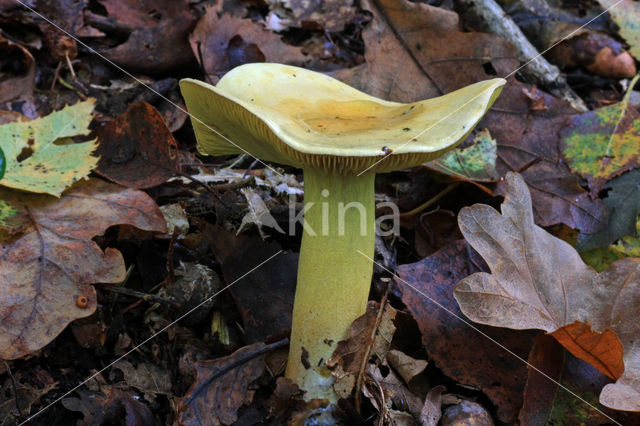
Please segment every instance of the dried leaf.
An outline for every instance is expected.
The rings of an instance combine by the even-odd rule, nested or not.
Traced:
[[[489,130],[485,129],[475,135],[473,144],[464,148],[458,148],[445,154],[437,159],[424,165],[442,173],[467,180],[486,182],[493,182],[498,180],[499,176],[495,168],[497,156],[497,147],[495,139],[492,138]]]
[[[189,0],[165,0],[159,1],[145,0],[132,2],[127,0],[101,0],[100,3],[107,9],[108,17],[101,16],[98,21],[103,22],[108,19],[112,26],[129,34],[125,42],[115,47],[101,51],[103,55],[128,70],[143,71],[154,73],[159,73],[193,60],[194,56],[188,47],[187,38],[195,22],[195,18],[189,10]]]
[[[463,279],[456,287],[454,295],[465,315],[474,321],[499,327],[522,329],[535,328],[564,335],[560,342],[574,355],[584,358],[605,374],[618,380],[615,384],[607,385],[600,396],[601,403],[613,408],[632,411],[640,409],[640,324],[636,321],[640,313],[640,259],[629,258],[614,262],[608,270],[600,274],[584,264],[576,250],[567,243],[553,236],[534,224],[530,194],[522,177],[511,172],[507,176],[508,187],[501,215],[490,206],[476,205],[462,209],[459,216],[459,224],[464,236],[488,263],[491,274],[480,272]],[[602,350],[599,344],[603,338],[615,342]],[[585,337],[594,346],[582,347]],[[622,368],[620,363],[624,361],[624,373],[619,377]],[[577,322],[591,327],[592,331]]]
[[[426,360],[415,359],[398,350],[391,350],[387,353],[386,358],[390,365],[398,372],[405,382],[407,384],[417,375],[424,371],[428,363]]]
[[[341,397],[346,398],[350,395],[361,371],[363,363],[367,363],[374,354],[378,360],[384,360],[390,347],[395,329],[393,322],[397,311],[386,303],[382,313],[376,301],[369,301],[366,312],[361,316],[354,320],[350,327],[350,334],[347,339],[339,342],[331,358],[327,361],[327,365],[333,370],[332,375],[337,378],[334,387]]]
[[[91,238],[103,234],[108,227],[118,224],[129,224],[145,230],[162,231],[166,227],[161,213],[151,198],[142,192],[128,189],[95,179],[77,185],[68,191],[59,199],[43,195],[35,195],[14,191],[0,190],[0,198],[18,211],[29,212],[22,218],[21,234],[0,244],[0,318],[0,358],[14,359],[39,349],[51,341],[73,320],[91,315],[96,308],[96,292],[90,284],[98,282],[118,282],[125,278],[125,268],[121,253],[108,247],[104,253]],[[76,303],[79,296],[87,297],[87,305]]]
[[[4,151],[7,161],[6,174],[0,183],[5,186],[32,192],[50,194],[58,197],[69,186],[88,175],[98,162],[98,158],[90,155],[96,148],[96,140],[80,143],[66,143],[70,137],[89,134],[88,126],[93,117],[94,100],[90,99],[62,109],[44,117],[29,121],[21,121],[0,125],[0,148]]]
[[[221,10],[222,1],[216,5],[207,7],[205,14],[198,23],[189,38],[194,54],[203,61],[202,66],[206,73],[210,82],[215,83],[224,74],[236,66],[246,63],[247,58],[252,58],[249,62],[274,62],[292,65],[300,65],[307,59],[301,52],[301,48],[288,45],[283,42],[281,36],[265,29],[260,23],[226,14],[219,17],[217,13]],[[241,37],[232,42],[230,42],[237,36]],[[255,59],[262,57],[262,61]]]
[[[176,142],[171,133],[167,128],[161,114],[152,106],[147,103],[143,103],[131,105],[127,112],[97,128],[96,132],[100,143],[96,152],[100,157],[96,172],[112,181],[131,188],[147,188],[161,184],[171,177],[177,169],[179,159]]]
[[[221,423],[227,425],[234,423],[237,419],[237,411],[244,403],[248,386],[255,380],[262,375],[264,368],[263,356],[252,357],[253,355],[261,352],[265,346],[263,342],[243,347],[228,356],[213,360],[201,361],[196,362],[197,378],[185,396],[179,401],[178,412],[180,424],[187,426],[196,425],[216,425]]]
[[[398,266],[396,283],[402,294],[402,300],[418,324],[424,346],[430,358],[443,373],[460,383],[481,389],[497,407],[497,416],[502,422],[511,423],[515,420],[522,401],[522,395],[527,373],[526,366],[518,359],[508,354],[496,344],[469,327],[450,313],[463,316],[453,296],[453,288],[460,279],[480,270],[484,261],[462,240],[451,243],[432,255],[416,263]],[[531,337],[520,332],[479,325],[479,330],[525,359],[531,347]],[[432,300],[445,307],[449,312],[436,305]]]
[[[431,389],[426,395],[424,405],[420,413],[419,419],[421,426],[437,426],[438,423],[442,415],[442,393],[447,390],[444,386],[440,385]]]
[[[252,343],[266,340],[269,335],[275,335],[291,329],[292,314],[297,272],[298,254],[293,252],[279,254],[277,262],[269,262],[245,277],[229,289],[238,307],[246,334],[245,339]],[[258,264],[282,249],[277,242],[264,243],[257,237],[253,238],[242,235],[237,236],[221,227],[212,227],[207,234],[217,258],[221,265],[226,282],[230,283],[241,277],[247,265],[253,263]]]

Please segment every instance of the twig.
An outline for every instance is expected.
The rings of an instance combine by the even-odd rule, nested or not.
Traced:
[[[360,414],[360,389],[361,389],[366,367],[375,338],[375,336],[378,331],[387,303],[388,294],[390,289],[390,285],[388,285],[379,305],[379,309],[372,332],[369,338],[368,344],[361,360],[360,369],[356,381],[355,409]]]
[[[18,415],[21,419],[22,415],[22,411],[20,407],[18,398],[16,382],[14,377],[8,364],[5,360],[3,360],[5,367],[6,370],[10,378],[14,395],[14,399],[17,412]]]
[[[101,289],[109,292],[121,294],[133,297],[139,298],[145,301],[152,301],[160,303],[168,306],[174,308],[179,308],[180,304],[174,300],[162,297],[154,294],[150,294],[134,290],[124,287],[116,287],[108,285],[101,285],[100,287]]]
[[[445,195],[454,189],[458,186],[460,182],[454,182],[449,185],[433,197],[421,205],[407,212],[401,213],[399,217],[409,217],[414,215],[426,209],[439,200]]]
[[[466,8],[465,10],[476,16],[491,32],[511,42],[518,49],[519,60],[527,64],[521,70],[523,75],[547,88],[551,93],[565,100],[576,110],[582,112],[589,111],[584,102],[569,86],[557,67],[549,63],[530,42],[515,22],[503,10],[495,0],[457,0]]]

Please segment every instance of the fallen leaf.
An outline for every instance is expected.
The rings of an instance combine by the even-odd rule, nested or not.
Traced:
[[[227,425],[234,423],[237,419],[237,411],[244,403],[248,387],[252,382],[262,375],[264,368],[263,351],[265,347],[264,343],[256,343],[244,347],[227,356],[213,360],[201,361],[196,362],[197,378],[184,397],[179,400],[177,409],[180,423],[186,426],[195,425],[215,425],[221,423]]]
[[[179,159],[177,143],[167,127],[161,114],[152,106],[147,103],[143,103],[131,105],[126,113],[118,116],[113,120],[97,127],[96,133],[100,142],[96,152],[100,159],[95,172],[115,182],[128,187],[141,189],[155,186],[165,182],[178,170]]]
[[[417,375],[424,371],[428,363],[426,360],[415,359],[397,350],[390,350],[386,356],[388,363],[394,368],[407,384]]]
[[[451,313],[464,318],[453,296],[453,289],[458,281],[483,267],[484,262],[468,245],[463,239],[450,244],[428,257],[416,263],[399,266],[396,270],[398,277],[394,280],[402,295],[402,300],[416,321],[422,336],[422,342],[431,360],[445,374],[461,384],[472,386],[483,391],[496,406],[498,419],[506,423],[512,423],[515,419],[522,402],[522,394],[527,372],[526,366],[521,361],[507,353],[497,345],[455,317]],[[479,330],[521,357],[526,358],[531,346],[531,336],[506,329],[500,329],[479,325]],[[436,305],[434,300],[450,312]]]
[[[639,424],[640,414],[615,411],[598,404],[598,394],[601,388],[612,381],[588,363],[576,358],[567,351],[551,336],[541,333],[535,339],[528,361],[530,365],[527,382],[523,396],[524,402],[518,418],[522,425],[565,424],[600,425],[610,423],[612,418],[621,424]],[[604,413],[608,418],[582,401],[584,400]],[[572,392],[577,392],[582,399],[578,399]],[[548,377],[543,376],[539,371],[543,371]]]
[[[626,173],[608,182],[604,187],[609,190],[608,194],[603,201],[609,208],[611,212],[606,228],[594,234],[580,234],[577,241],[576,248],[581,251],[589,250],[600,247],[606,247],[620,238],[624,236],[637,236],[636,224],[640,210],[640,168]]]
[[[620,28],[620,34],[630,46],[630,53],[638,60],[640,60],[640,32],[637,27],[637,23],[640,19],[640,5],[634,1],[628,0],[597,0],[602,7],[608,9],[609,14],[613,20]]]
[[[59,199],[44,195],[38,195],[0,189],[1,199],[19,211],[29,213],[22,218],[20,234],[0,244],[0,318],[0,358],[14,359],[39,349],[50,342],[73,320],[91,315],[96,310],[96,291],[90,284],[98,282],[119,282],[125,278],[125,268],[122,256],[117,250],[108,248],[103,252],[91,238],[103,234],[108,227],[118,224],[128,224],[147,230],[162,231],[166,226],[158,208],[150,197],[139,191],[128,189],[96,179],[91,179],[70,189]],[[86,297],[86,304],[77,303],[77,297]]]
[[[415,419],[419,418],[424,405],[422,400],[408,389],[397,375],[390,369],[383,374],[379,366],[371,363],[367,365],[365,380],[362,391],[379,413],[382,420],[382,424],[389,424],[390,417],[395,417],[390,408],[394,406],[399,409],[408,411]],[[383,361],[382,366],[388,368]]]
[[[15,68],[18,63],[20,66],[21,74],[7,78],[4,77],[7,73],[2,65],[3,71],[3,77],[0,81],[0,104],[17,98],[26,97],[32,98],[35,87],[35,79],[36,71],[35,60],[29,51],[21,45],[14,43],[0,36],[0,51],[3,57],[2,62],[6,60],[12,62],[11,68]]]
[[[157,394],[167,395],[171,395],[172,379],[170,372],[162,369],[156,365],[151,363],[145,362],[140,363],[136,366],[126,360],[121,360],[112,366],[114,370],[120,370],[123,375],[123,386],[135,388],[145,394],[145,399],[152,402]]]
[[[563,155],[572,171],[586,179],[590,188],[591,195],[595,198],[607,181],[627,171],[640,166],[640,115],[634,107],[629,107],[628,102],[620,102],[615,104],[573,116],[569,120],[565,129],[560,132]]]
[[[6,174],[0,184],[4,186],[39,193],[45,193],[58,196],[68,187],[80,179],[85,178],[98,162],[98,158],[90,155],[96,148],[96,140],[82,143],[68,143],[70,137],[89,134],[88,126],[93,117],[94,100],[88,100],[49,114],[48,116],[28,121],[21,121],[0,125],[0,148],[4,151],[7,163]]]
[[[97,384],[97,389],[88,390],[82,389],[76,390],[78,397],[67,397],[62,399],[61,403],[68,410],[82,413],[83,419],[77,422],[77,426],[84,426],[108,424],[120,424],[125,423],[129,425],[159,425],[148,406],[139,400],[139,396],[129,390],[122,390],[107,384],[103,378],[99,375],[91,381]]]
[[[338,342],[331,359],[326,361],[327,366],[332,370],[332,375],[337,378],[333,387],[341,398],[348,398],[357,382],[360,373],[364,372],[363,365],[369,363],[369,359],[375,355],[378,361],[384,360],[390,347],[395,329],[393,322],[397,311],[386,303],[382,313],[376,301],[370,301],[364,314],[353,321],[350,327],[348,339]]]
[[[630,411],[640,410],[640,327],[636,320],[640,314],[640,259],[630,258],[614,262],[606,272],[599,274],[583,262],[575,249],[567,243],[553,236],[534,224],[530,194],[522,177],[510,172],[507,176],[507,191],[501,215],[491,207],[479,204],[461,209],[459,223],[464,236],[488,263],[491,273],[480,272],[463,279],[456,287],[454,295],[464,314],[474,321],[494,326],[518,329],[542,329],[554,335],[571,353],[588,361],[601,371],[618,381],[605,387],[600,397],[602,403],[612,408]],[[603,349],[599,344],[603,338],[611,343]],[[582,347],[585,338],[594,346]]]
[[[267,336],[279,334],[291,328],[292,315],[297,273],[298,254],[293,252],[281,253],[276,261],[267,263],[235,284],[229,289],[238,307],[246,334],[245,339],[252,343],[266,340]],[[258,264],[281,249],[277,242],[264,243],[260,239],[241,235],[237,236],[221,227],[213,227],[206,231],[216,257],[221,265],[226,283],[232,283],[243,275],[247,264],[254,262]],[[269,303],[264,302],[268,299]]]
[[[421,426],[437,426],[438,423],[442,416],[442,393],[447,390],[444,386],[440,385],[432,388],[427,394],[425,398],[424,405],[420,413],[419,420]]]
[[[128,34],[126,41],[112,48],[99,51],[109,59],[128,70],[147,72],[156,74],[187,63],[193,61],[194,57],[188,46],[187,38],[196,20],[189,10],[189,0],[166,0],[158,1],[146,0],[131,2],[127,0],[99,0],[108,13],[106,17],[89,13],[89,22],[107,24],[114,30]]]
[[[221,10],[222,2],[216,5],[207,7],[205,15],[198,22],[189,39],[193,52],[200,60],[210,82],[215,83],[224,74],[249,59],[254,63],[256,58],[263,58],[262,61],[282,63],[292,65],[301,65],[306,59],[300,48],[285,44],[281,36],[265,29],[260,23],[226,14],[218,15]]]
[[[495,168],[502,177],[509,171],[520,171],[530,189],[533,201],[535,222],[542,226],[549,226],[562,223],[586,233],[593,233],[605,228],[608,216],[607,208],[602,201],[592,199],[589,195],[579,184],[578,179],[569,169],[560,154],[559,132],[565,127],[566,121],[574,112],[567,104],[537,89],[536,96],[543,100],[546,110],[531,110],[533,101],[521,89],[530,87],[514,82],[505,87],[501,96],[480,124],[486,126],[498,143],[498,160]],[[504,180],[497,185],[496,193],[503,196],[505,189]]]
[[[433,169],[445,174],[467,180],[486,182],[494,182],[498,180],[499,176],[495,168],[497,156],[497,146],[495,141],[488,130],[485,129],[475,134],[472,145],[462,148],[458,148],[445,154],[437,159],[424,164],[429,168]]]
[[[21,372],[17,372],[14,377],[4,376],[4,380],[0,385],[0,426],[12,426],[20,422],[24,414],[32,412],[32,407],[40,403],[42,398],[58,386],[58,382],[55,382],[51,376],[45,371],[38,369],[30,371],[27,377],[21,377]],[[17,414],[16,403],[17,401],[22,411],[21,415]],[[2,368],[4,368],[4,362],[2,364]]]

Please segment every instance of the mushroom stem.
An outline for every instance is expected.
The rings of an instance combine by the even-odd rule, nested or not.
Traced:
[[[358,176],[307,168],[304,172],[305,202],[304,225],[293,314],[292,333],[286,375],[307,392],[304,399],[325,398],[335,403],[337,396],[332,388],[333,378],[325,363],[332,355],[338,341],[347,338],[350,325],[355,319],[365,313],[372,275],[372,263],[358,251],[372,258],[375,244],[374,173],[368,173]]]

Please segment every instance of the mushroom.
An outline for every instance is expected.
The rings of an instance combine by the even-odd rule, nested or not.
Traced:
[[[180,87],[190,113],[199,148],[206,155],[225,155],[247,152],[264,160],[302,168],[304,175],[304,224],[300,253],[290,346],[286,375],[306,391],[305,398],[325,398],[335,403],[337,397],[332,388],[333,379],[326,365],[339,341],[347,337],[350,324],[365,312],[372,277],[375,236],[374,173],[408,168],[434,159],[454,147],[469,134],[497,97],[506,80],[500,78],[479,82],[443,96],[409,104],[390,102],[368,95],[326,75],[291,66],[269,63],[242,65],[229,72],[214,86],[192,79],[181,80]]]

